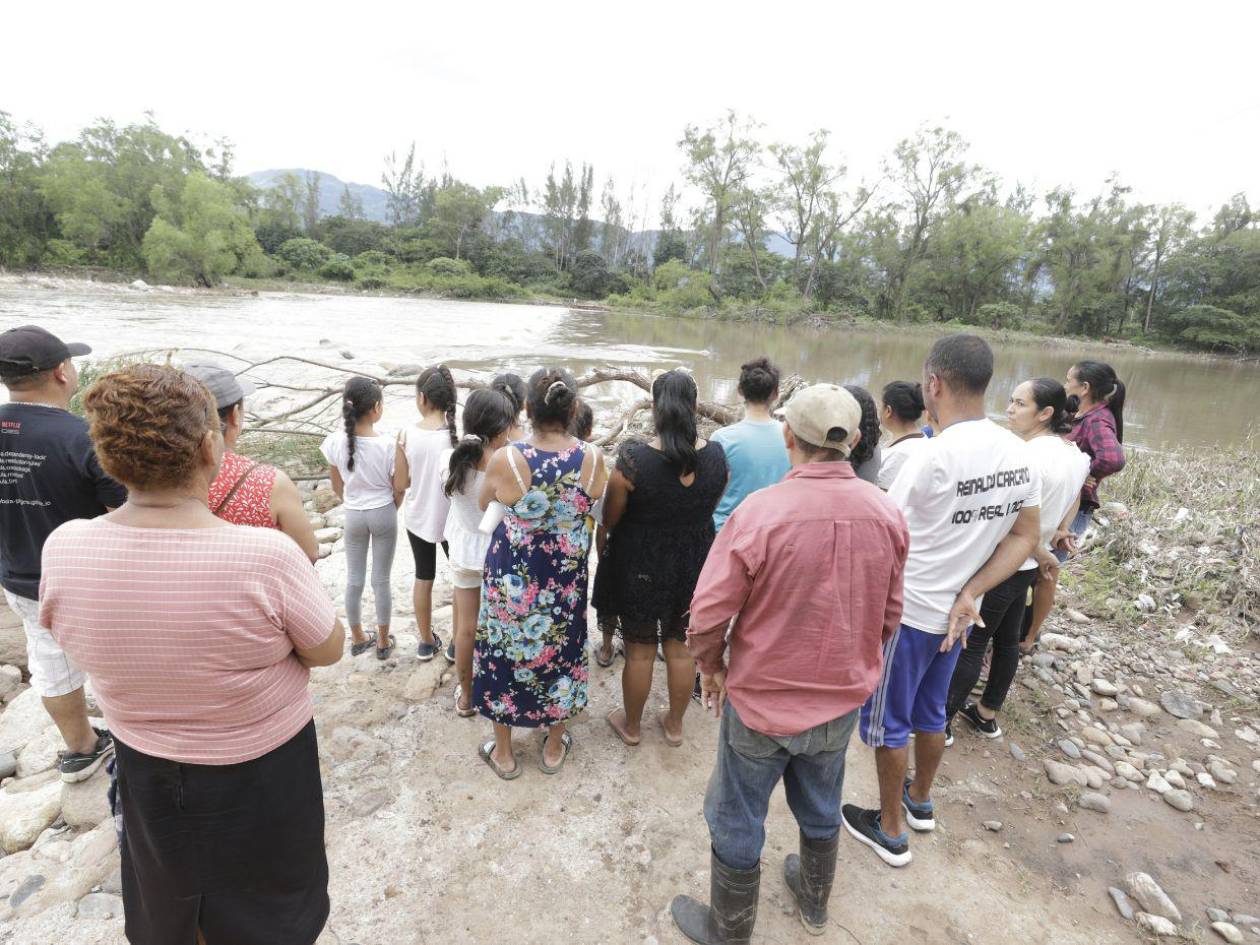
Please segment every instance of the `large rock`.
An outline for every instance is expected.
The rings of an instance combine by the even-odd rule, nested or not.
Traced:
[[[1182,920],[1181,912],[1171,899],[1149,874],[1142,872],[1135,872],[1126,876],[1126,884],[1129,893],[1139,904],[1144,912],[1163,917],[1179,924]]]
[[[1205,738],[1214,739],[1218,737],[1217,732],[1209,726],[1195,719],[1187,719],[1183,718],[1176,723],[1177,727],[1181,729],[1189,732],[1199,738]]]
[[[58,780],[49,780],[29,790],[24,790],[20,781],[0,791],[0,847],[5,853],[10,854],[29,848],[44,830],[52,824],[60,812],[62,782]]]
[[[120,896],[101,892],[91,893],[79,900],[76,913],[78,918],[91,919],[108,919],[123,916],[123,902]]]
[[[66,783],[62,784],[61,817],[72,827],[83,829],[93,829],[110,817],[108,798],[109,777],[103,765],[88,780],[75,783]]]
[[[1160,694],[1160,704],[1168,713],[1180,719],[1197,719],[1203,713],[1197,699],[1182,690],[1168,690]]]
[[[58,764],[58,753],[66,748],[58,729],[52,723],[34,739],[27,743],[18,755],[17,777],[26,778],[47,771]]]
[[[28,688],[22,692],[9,703],[0,715],[0,750],[10,750],[19,751],[43,732],[49,723],[50,719],[39,696],[34,689]]]
[[[1174,936],[1178,934],[1176,924],[1166,918],[1144,912],[1140,912],[1136,914],[1138,926],[1156,936]]]
[[[12,665],[2,665],[0,669],[0,702],[4,702],[16,694],[22,683],[22,675],[19,667]]]
[[[63,868],[50,877],[50,881],[15,911],[20,916],[33,915],[60,904],[76,902],[104,883],[118,864],[116,835],[113,824],[107,822],[71,841],[73,850],[67,860],[68,868]]]
[[[1154,703],[1148,700],[1137,697],[1131,697],[1122,705],[1125,709],[1141,717],[1151,717],[1160,713],[1160,708]]]
[[[1188,791],[1180,789],[1173,789],[1163,793],[1163,798],[1169,805],[1182,812],[1188,812],[1192,810],[1194,805],[1193,797]]]
[[[1078,799],[1078,803],[1081,808],[1101,813],[1109,813],[1111,808],[1111,803],[1108,797],[1102,794],[1094,792],[1083,792]]]

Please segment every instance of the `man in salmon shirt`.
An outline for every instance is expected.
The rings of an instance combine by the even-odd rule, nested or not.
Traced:
[[[862,704],[877,685],[882,666],[882,648],[899,624],[902,610],[902,577],[910,539],[901,511],[874,485],[857,479],[847,458],[860,436],[861,407],[842,387],[821,383],[798,392],[783,409],[784,437],[792,467],[782,482],[751,494],[727,520],[708,556],[693,598],[687,646],[700,666],[705,705],[721,717],[718,754],[703,806],[712,839],[710,904],[678,895],[670,906],[676,924],[690,940],[707,945],[748,942],[755,923],[766,812],[771,793],[781,778],[800,830],[800,854],[786,857],[784,879],[796,900],[801,921],[814,935],[823,931],[835,868],[846,749]]]

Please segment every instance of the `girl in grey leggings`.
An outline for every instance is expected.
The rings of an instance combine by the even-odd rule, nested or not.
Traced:
[[[371,584],[378,627],[383,628],[386,641],[392,612],[390,577],[397,539],[397,508],[392,504],[365,511],[347,510],[345,516],[344,539],[347,564],[347,580],[345,594],[345,606],[347,621],[350,625],[361,625],[361,599],[365,589],[369,543],[372,548]]]

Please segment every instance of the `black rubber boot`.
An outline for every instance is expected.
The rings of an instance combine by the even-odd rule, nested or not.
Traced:
[[[699,945],[748,945],[756,919],[760,877],[760,864],[749,870],[735,870],[724,863],[711,851],[711,882],[710,905],[706,905],[688,896],[676,896],[671,904],[671,913],[677,926],[687,938]]]
[[[802,833],[800,837],[800,855],[788,854],[784,864],[784,878],[786,884],[798,903],[798,913],[804,927],[810,934],[821,935],[825,931],[827,922],[827,905],[834,879],[839,835],[839,831],[828,840],[811,840]]]

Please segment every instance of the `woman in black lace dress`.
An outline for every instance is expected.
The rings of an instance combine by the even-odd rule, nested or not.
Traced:
[[[652,387],[655,436],[650,442],[630,441],[622,445],[607,490],[603,522],[610,535],[596,575],[593,604],[603,625],[614,624],[622,639],[626,658],[622,678],[624,707],[608,715],[608,722],[628,746],[639,745],[642,714],[651,688],[657,644],[661,643],[667,667],[669,709],[659,717],[667,743],[675,747],[682,744],[682,720],[692,692],[696,666],[685,646],[688,613],[694,589],[715,534],[711,515],[727,484],[727,466],[722,446],[698,438],[696,424],[697,389],[693,378],[679,370],[658,375]]]

